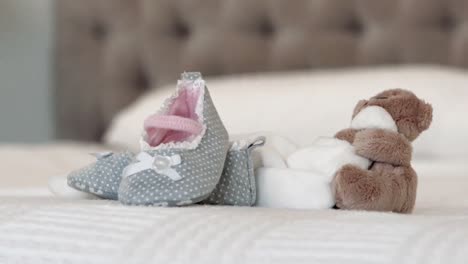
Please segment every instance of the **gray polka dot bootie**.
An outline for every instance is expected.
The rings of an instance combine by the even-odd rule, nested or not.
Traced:
[[[227,154],[222,174],[220,180],[211,194],[203,203],[207,204],[222,205],[245,206],[251,206],[255,204],[256,198],[256,186],[252,161],[252,150],[265,144],[265,137],[259,137],[254,140],[240,140],[230,143],[231,146]],[[93,194],[102,198],[116,200],[118,199],[118,190],[121,182],[123,169],[134,160],[134,154],[129,152],[115,153],[108,152],[94,154],[97,158],[96,162],[84,168],[71,172],[68,177],[68,184],[72,187],[80,191]]]
[[[221,178],[212,194],[203,202],[209,204],[243,206],[253,206],[256,201],[256,187],[253,162],[252,159],[252,151],[256,148],[265,144],[265,137],[260,137],[249,141],[243,140],[237,141],[233,143],[228,153]]]
[[[107,152],[101,153],[92,154],[98,158],[96,162],[88,166],[70,173],[67,178],[68,184],[71,187],[80,191],[93,194],[104,199],[117,199],[118,197],[117,193],[121,180],[121,176],[123,169],[132,162],[134,154],[130,152],[115,153],[111,152]]]
[[[227,132],[214,106],[204,81],[199,73],[184,73],[178,83],[176,93],[166,101],[160,110],[145,121],[143,137],[141,142],[142,152],[135,157],[135,161],[124,169],[118,193],[118,198],[123,204],[136,205],[146,205],[177,206],[196,203],[206,199],[213,191],[218,183],[223,170],[225,160],[229,145]]]

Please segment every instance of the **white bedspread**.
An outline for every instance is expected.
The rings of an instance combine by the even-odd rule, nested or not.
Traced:
[[[200,206],[178,208],[127,207],[108,201],[70,201],[45,198],[4,198],[0,198],[0,263],[238,263],[457,263],[465,263],[468,256],[468,207],[421,209],[413,215],[328,210],[312,211],[278,210],[259,208]]]
[[[0,194],[6,192],[10,193],[23,190],[32,190],[46,187],[49,177],[57,175],[64,175],[74,168],[78,168],[94,161],[95,157],[87,154],[94,152],[98,152],[111,149],[107,146],[70,142],[54,142],[46,144],[8,144],[0,145]]]
[[[29,148],[25,146],[0,148],[0,158],[10,155],[9,164],[1,163],[2,174],[0,188],[0,263],[157,263],[372,263],[466,263],[468,255],[468,166],[464,160],[415,160],[414,165],[420,176],[416,209],[413,215],[330,210],[317,211],[309,210],[280,210],[276,209],[203,206],[175,208],[129,207],[114,202],[98,200],[65,200],[49,195],[44,185],[49,173],[61,173],[94,160],[85,153],[105,149],[101,146],[86,146],[70,144],[53,145]],[[25,157],[32,157],[34,162],[15,170],[14,164],[25,165],[20,160]],[[26,182],[30,175],[36,176],[31,182]],[[15,150],[16,159],[12,158],[10,150]]]

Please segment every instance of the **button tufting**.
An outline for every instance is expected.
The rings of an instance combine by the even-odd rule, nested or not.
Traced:
[[[182,38],[186,38],[189,36],[190,32],[189,27],[185,24],[179,21],[177,21],[174,25],[174,32],[177,37]]]
[[[351,33],[354,35],[360,35],[363,33],[364,29],[364,25],[356,19],[352,19],[345,24],[345,29],[346,31]]]
[[[95,40],[101,41],[107,37],[108,32],[107,27],[103,24],[99,22],[95,22],[91,24],[90,33]]]
[[[146,73],[143,72],[143,70],[141,70],[141,67],[139,67],[140,69],[137,70],[135,75],[134,76],[133,80],[132,87],[135,87],[142,91],[144,91],[151,87],[150,81]]]
[[[173,0],[113,1],[64,1],[56,1],[59,21],[57,44],[60,51],[57,61],[58,67],[89,82],[87,89],[107,89],[98,84],[102,80],[106,82],[124,79],[120,97],[108,102],[100,98],[88,102],[83,98],[92,109],[103,109],[103,116],[95,116],[94,111],[78,111],[67,101],[60,103],[60,109],[64,112],[58,118],[59,136],[96,140],[113,114],[137,94],[171,80],[182,70],[201,70],[210,75],[317,67],[410,63],[428,62],[468,67],[468,0],[384,0],[380,1],[364,0],[309,0],[295,1],[215,0],[177,1]],[[62,87],[72,95],[76,86],[75,79],[61,78]],[[82,123],[69,120],[88,120],[87,129],[81,129]],[[132,2],[135,8],[124,8],[125,3]],[[113,72],[125,73],[124,78]],[[82,35],[81,30],[86,36],[85,40]],[[104,72],[112,72],[102,76]],[[76,56],[78,49],[80,56]]]
[[[265,19],[264,19],[259,23],[258,30],[261,35],[268,37],[273,35],[275,31],[273,24],[269,20]]]
[[[445,31],[453,31],[456,25],[456,22],[454,17],[449,15],[445,15],[443,16],[442,16],[439,22],[439,24],[442,30]]]

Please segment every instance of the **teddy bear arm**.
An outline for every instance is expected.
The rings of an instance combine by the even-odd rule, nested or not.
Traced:
[[[382,163],[377,163],[372,170],[364,170],[353,165],[347,165],[342,167],[338,172],[333,182],[333,187],[335,191],[336,205],[339,209],[356,210],[391,211],[401,213],[410,213],[413,209],[416,197],[417,175],[411,167],[395,166]]]
[[[367,130],[362,130],[356,133],[353,144],[357,154],[373,161],[388,163],[397,166],[410,166],[412,155],[412,147],[410,142],[401,134],[391,131],[383,129],[365,129]]]
[[[348,141],[351,144],[353,144],[355,136],[358,131],[358,130],[350,128],[348,128],[340,131],[335,134],[335,138],[342,140]]]

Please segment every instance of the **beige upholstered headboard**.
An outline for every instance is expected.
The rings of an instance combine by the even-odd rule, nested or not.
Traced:
[[[57,126],[59,137],[86,140],[98,140],[114,114],[147,89],[175,80],[182,70],[198,70],[207,75],[232,74],[236,73],[379,64],[420,63],[435,63],[467,67],[468,63],[468,0],[235,0],[57,0],[56,5],[56,66]]]

